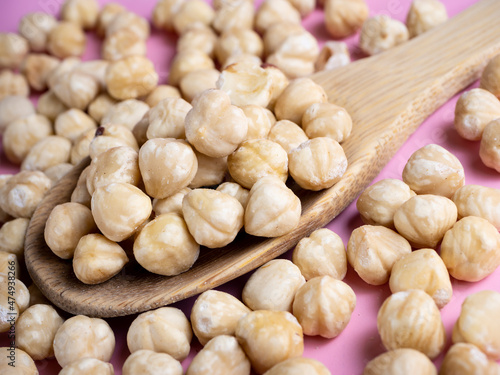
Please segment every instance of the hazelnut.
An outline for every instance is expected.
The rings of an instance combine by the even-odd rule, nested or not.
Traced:
[[[457,206],[459,218],[470,216],[476,216],[481,217],[487,220],[499,230],[500,230],[500,190],[498,189],[477,185],[465,185],[456,191],[452,199]]]
[[[446,7],[439,0],[414,0],[407,15],[406,22],[409,32],[410,38],[417,36],[447,21],[448,17]]]
[[[341,39],[349,36],[358,31],[368,17],[369,13],[369,9],[365,0],[326,0],[324,5],[325,19],[325,24],[328,31],[331,36],[337,39]]]
[[[479,154],[482,161],[486,166],[495,170],[500,173],[500,136],[499,138],[500,130],[500,118],[489,123],[484,129],[483,134],[481,140]]]
[[[367,19],[363,24],[360,36],[360,49],[368,55],[374,55],[390,49],[409,40],[409,35],[408,30],[405,24],[384,14],[381,14]]]

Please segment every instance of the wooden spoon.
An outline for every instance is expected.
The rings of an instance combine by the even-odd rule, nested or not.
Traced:
[[[324,87],[331,101],[346,108],[353,118],[354,126],[350,137],[343,145],[350,164],[344,177],[332,188],[319,192],[305,191],[292,184],[293,189],[301,197],[303,210],[299,226],[292,232],[279,238],[265,239],[240,234],[232,244],[220,249],[202,249],[200,257],[191,270],[174,277],[165,277],[148,273],[132,261],[122,272],[107,282],[92,287],[79,282],[73,274],[71,262],[59,259],[46,246],[43,233],[46,219],[55,205],[68,201],[79,174],[87,164],[88,160],[77,166],[52,189],[34,214],[28,230],[25,247],[26,263],[31,277],[45,295],[55,304],[70,313],[101,317],[111,317],[132,314],[163,306],[197,294],[233,279],[284,253],[312,231],[327,224],[341,212],[372,180],[423,120],[455,94],[476,79],[490,58],[500,52],[500,0],[483,0],[444,24],[388,52],[358,61],[344,68],[315,74],[312,78]]]

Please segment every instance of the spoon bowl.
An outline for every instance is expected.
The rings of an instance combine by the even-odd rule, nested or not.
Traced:
[[[303,190],[291,181],[289,185],[302,201],[302,215],[297,229],[283,236],[269,239],[250,236],[242,232],[230,245],[216,249],[201,248],[199,258],[191,269],[177,276],[167,277],[148,273],[132,259],[122,272],[102,284],[88,285],[81,283],[74,275],[71,261],[58,258],[47,246],[44,239],[45,222],[54,206],[69,201],[79,175],[90,161],[85,160],[68,173],[47,195],[32,217],[25,243],[25,257],[28,270],[33,280],[44,294],[57,306],[71,313],[99,317],[112,317],[133,314],[170,304],[217,286],[246,273],[289,250],[302,238],[317,229],[326,225],[348,206],[369,184],[406,140],[426,118],[455,94],[477,79],[488,60],[500,52],[500,0],[483,0],[447,22],[408,42],[381,54],[357,61],[343,68],[314,74],[311,78],[324,87],[330,101],[347,109],[353,120],[353,131],[343,145],[349,164],[348,169],[340,181],[331,188],[318,192]]]

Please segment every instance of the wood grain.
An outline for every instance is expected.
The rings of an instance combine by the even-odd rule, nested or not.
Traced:
[[[132,260],[120,274],[103,284],[88,286],[79,282],[73,274],[71,262],[59,259],[47,248],[43,236],[45,221],[55,205],[67,201],[85,162],[76,167],[55,187],[51,190],[32,218],[27,235],[25,249],[26,262],[30,275],[42,291],[54,304],[71,313],[102,317],[111,317],[132,314],[166,305],[210,289],[246,273],[290,249],[303,237],[334,219],[372,180],[406,140],[428,116],[456,93],[478,78],[487,61],[500,51],[500,0],[483,0],[444,24],[400,46],[382,54],[355,62],[344,68],[315,74],[312,78],[324,87],[331,101],[346,108],[352,116],[354,124],[351,136],[343,145],[349,162],[348,170],[340,182],[331,188],[320,192],[304,191],[290,181],[291,186],[301,199],[303,211],[299,225],[293,232],[279,238],[269,239],[257,238],[241,233],[233,243],[221,249],[202,248],[200,257],[191,270],[175,277],[165,277],[147,273]]]

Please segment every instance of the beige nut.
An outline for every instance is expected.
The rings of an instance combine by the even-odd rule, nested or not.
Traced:
[[[318,276],[330,276],[341,281],[345,277],[347,270],[347,257],[344,245],[341,238],[335,233],[327,228],[322,228],[315,231],[308,237],[302,238],[296,246],[292,254],[292,261],[300,270],[306,281]]]
[[[51,54],[61,59],[74,56],[81,56],[84,52],[86,45],[86,38],[85,34],[80,26],[70,22],[64,21],[59,23],[54,27],[52,28],[48,35],[47,48]]]
[[[72,165],[76,165],[80,163],[84,159],[90,155],[90,145],[94,138],[97,131],[98,130],[90,129],[83,133],[75,140],[71,149],[70,156],[70,161]]]
[[[38,171],[23,171],[11,177],[0,190],[0,208],[10,215],[16,218],[22,217],[25,218],[31,218],[35,210],[44,197],[47,192],[52,186],[51,180],[42,172]]]
[[[382,225],[390,228],[394,228],[394,223],[393,218],[396,211],[402,204],[412,197],[416,195],[403,181],[396,179],[383,179],[370,186],[362,192],[357,201],[356,206],[362,219],[366,224],[375,225]]]
[[[24,245],[26,232],[29,224],[29,219],[25,218],[18,218],[16,219],[10,220],[4,223],[0,229],[0,251],[5,252],[9,252],[15,254],[19,260],[24,259]]]
[[[95,78],[88,74],[75,70],[59,75],[55,81],[51,88],[55,94],[67,107],[85,110],[98,94],[100,89],[99,84]]]
[[[177,53],[172,60],[170,67],[168,78],[168,85],[178,86],[183,78],[189,73],[198,70],[215,69],[215,65],[210,56],[201,50],[193,49],[187,49]],[[194,2],[199,0],[190,0]]]
[[[341,143],[349,137],[352,129],[352,120],[347,111],[343,108],[327,102],[325,103],[315,103],[308,107],[302,118],[302,126],[306,134],[309,138],[324,137],[329,137]]]
[[[61,11],[61,20],[68,21],[74,23],[85,29],[92,29],[96,26],[99,10],[99,3],[95,0],[66,0],[63,4]]]
[[[289,81],[288,77],[278,68],[269,64],[265,64],[264,68],[268,73],[269,77],[271,80],[271,97],[270,102],[268,106],[268,109],[274,110],[276,102],[278,98],[283,92],[288,85]]]
[[[2,32],[0,35],[0,69],[14,69],[18,68],[26,55],[29,51],[29,45],[27,40],[21,36],[15,33],[10,33]]]
[[[299,198],[286,186],[284,182],[277,177],[273,176],[267,176],[259,179],[251,188],[247,205],[245,210],[244,223],[245,231],[252,235],[266,237],[276,237],[291,232],[298,225],[301,214],[301,203]]]
[[[163,372],[169,375],[182,375],[183,371],[182,364],[171,356],[165,353],[157,353],[151,350],[143,349],[144,350],[139,350],[131,354],[125,361],[122,368],[122,375],[137,375],[141,374],[146,375],[154,375]]]
[[[262,374],[278,363],[290,358],[301,356],[304,348],[303,335],[302,329],[296,318],[290,313],[286,311],[279,311],[259,310],[248,313],[238,321],[235,333],[236,338],[250,360],[252,367],[258,374]]]
[[[434,249],[419,249],[405,255],[394,264],[390,276],[389,285],[392,293],[413,289],[419,289],[423,290],[433,298],[437,306],[441,309],[451,300],[453,291],[449,275],[446,266],[441,258]]]
[[[82,134],[90,129],[97,130],[97,125],[94,119],[79,109],[74,108],[59,114],[55,120],[54,127],[56,135],[62,136],[68,139],[73,142]]]
[[[178,10],[180,6],[185,0],[159,0],[156,4],[153,10],[152,17],[152,23],[156,28],[161,29],[168,31],[173,31],[173,19]]]
[[[319,335],[326,338],[332,338],[338,336],[345,328],[349,322],[352,314],[356,305],[356,297],[353,290],[345,283],[330,276],[319,276],[309,280],[301,287],[297,291],[293,304],[293,314],[297,318],[303,329],[304,334],[311,336]]]
[[[231,104],[241,107],[245,105],[258,105],[263,107],[267,107],[271,99],[272,87],[272,82],[267,71],[257,64],[249,62],[238,62],[229,66],[222,71],[216,83],[217,88],[228,94],[231,100]]]
[[[91,206],[92,214],[96,224],[99,229],[108,239],[118,242],[130,237],[149,217],[152,211],[151,199],[138,188],[130,184],[118,182],[119,183],[111,183],[105,186],[97,188],[92,195]]]
[[[87,189],[86,185],[86,181],[89,169],[88,165],[82,172],[79,177],[76,184],[75,188],[71,194],[70,201],[73,202],[82,204],[90,209],[91,205],[91,196]]]
[[[97,228],[90,209],[82,204],[73,202],[68,202],[55,206],[52,210],[46,222],[44,233],[44,238],[48,246],[54,254],[63,259],[71,259],[81,237],[90,233],[95,232]]]
[[[215,46],[215,54],[218,60],[221,65],[226,65],[227,59],[231,56],[242,54],[249,54],[260,57],[263,56],[264,45],[260,36],[254,30],[240,26],[236,26],[223,32],[217,40]]]
[[[49,119],[44,116],[37,114],[32,114],[22,118],[18,119],[12,122],[6,127],[2,137],[3,150],[8,160],[15,164],[21,164],[31,148],[33,146],[39,141],[52,134],[53,134],[52,126]]]
[[[445,5],[437,0],[414,0],[407,15],[406,22],[409,32],[410,38],[417,36],[447,21],[448,17]]]
[[[132,30],[127,28],[123,28],[118,30],[109,36],[105,38],[102,47],[102,58],[109,61],[116,61],[129,56],[137,55],[146,56],[146,44],[144,39]]]
[[[214,10],[209,4],[202,0],[187,0],[182,2],[176,11],[172,20],[173,28],[179,35],[184,33],[188,28],[197,23],[200,23],[209,26],[213,21],[215,14]]]
[[[500,189],[497,189],[479,185],[465,185],[456,191],[452,199],[457,206],[459,218],[470,216],[476,216],[481,217],[487,220],[499,230],[500,230]]]
[[[117,124],[107,124],[106,126],[97,128],[95,132],[95,137],[92,138],[89,147],[89,155],[92,160],[101,153],[113,147],[128,146],[137,151],[139,150],[137,142],[132,132],[125,126]],[[85,135],[90,136],[90,133]]]
[[[38,141],[30,150],[21,164],[21,170],[38,171],[44,171],[53,166],[63,163],[68,163],[70,160],[70,154],[72,145],[70,140],[61,136],[50,136]]]
[[[401,257],[411,252],[411,247],[406,239],[391,229],[381,226],[363,225],[352,232],[347,245],[347,258],[349,263],[363,280],[369,284],[374,285],[382,285],[388,281],[393,266]]]
[[[113,182],[119,182],[128,183],[135,186],[139,185],[141,181],[141,176],[138,163],[138,152],[127,146],[120,146],[109,149],[93,158],[89,167],[86,184],[88,192],[92,195],[97,188],[103,187]]]
[[[388,350],[392,350],[402,348],[412,348],[420,351],[432,359],[438,356],[444,347],[446,340],[444,327],[439,310],[434,301],[428,294],[421,290],[416,289],[394,293],[386,299],[379,310],[377,318],[377,327],[383,344]]]
[[[495,170],[500,173],[500,118],[489,123],[484,129],[483,134],[481,140],[479,154],[482,161],[486,166]]]
[[[114,369],[112,364],[95,358],[83,358],[70,363],[59,372],[59,375],[91,375],[95,374],[108,375],[114,375]]]
[[[146,224],[139,233],[134,242],[133,250],[135,258],[140,265],[149,271],[158,274],[170,276],[179,274],[189,269],[198,258],[200,248],[189,232],[186,224],[183,218],[177,214],[172,212],[158,215],[155,219]]]
[[[292,81],[288,85],[277,99],[275,106],[275,115],[278,120],[287,119],[301,126],[302,117],[304,113],[311,104],[318,103],[322,103],[327,101],[327,97],[324,89],[309,78],[299,78]]]
[[[0,251],[0,274],[10,274],[10,276],[14,275],[17,279],[21,277],[21,266],[18,260],[16,255],[10,252]]]
[[[344,42],[328,41],[322,47],[315,63],[315,71],[329,70],[348,65],[351,61],[350,53],[347,46]]]
[[[231,196],[216,190],[199,188],[193,190],[184,197],[182,205],[182,212],[188,228],[190,232],[198,244],[211,248],[223,247],[233,241],[236,236],[243,225],[243,221],[244,209],[237,199]]]
[[[483,71],[480,82],[480,88],[484,89],[490,92],[500,99],[500,55],[498,55],[492,58]]]
[[[57,20],[53,15],[43,12],[33,12],[25,15],[20,19],[18,30],[20,35],[27,40],[32,51],[39,52],[46,50],[48,34],[57,24]]]
[[[213,58],[214,54],[215,45],[217,40],[217,35],[212,28],[200,23],[196,23],[191,26],[179,37],[177,41],[176,48],[177,52],[184,51],[190,49],[194,49],[202,51],[208,55]]]
[[[331,138],[325,137],[319,137],[306,141],[288,153],[289,163],[289,173],[298,185],[305,189],[316,191],[331,187],[339,181],[346,171],[348,162],[343,149],[338,142]]]
[[[409,348],[402,348],[388,351],[379,355],[366,364],[362,375],[393,375],[404,374],[427,375],[437,375],[437,370],[435,366],[426,355],[417,350]]]
[[[221,335],[234,335],[237,323],[242,317],[251,311],[250,309],[243,304],[240,300],[228,293],[215,290],[209,290],[199,295],[192,308],[190,318],[193,330],[200,343],[204,345],[212,339]]]
[[[212,158],[196,151],[195,152],[198,162],[198,168],[195,176],[189,185],[189,187],[193,189],[203,187],[207,187],[214,186],[218,185],[223,182],[226,176],[227,168],[227,157],[217,158]]]
[[[198,166],[196,155],[190,145],[186,141],[171,139],[155,138],[147,141],[141,148],[139,152],[139,166],[146,191],[152,198],[165,198],[188,186],[195,176]]]
[[[236,198],[241,204],[245,209],[248,202],[249,191],[237,183],[233,182],[224,182],[217,187],[216,190],[220,191]]]
[[[16,323],[16,343],[18,347],[26,352],[35,360],[40,360],[54,356],[53,343],[54,337],[58,329],[63,323],[63,319],[52,306],[44,304],[38,304],[29,307],[20,316]]]
[[[394,215],[394,224],[398,232],[410,242],[414,247],[422,247],[435,248],[442,239],[447,230],[451,228],[455,223],[457,219],[457,206],[449,199],[442,196],[430,194],[414,196],[401,205],[396,211]]]
[[[148,20],[138,15],[133,12],[125,11],[120,11],[115,14],[110,21],[106,27],[105,32],[105,36],[108,37],[112,35],[119,30],[124,29],[128,29],[132,31],[145,40],[149,37],[150,33],[150,26]]]
[[[51,90],[57,82],[64,75],[74,70],[82,62],[80,58],[76,57],[67,57],[62,60],[57,66],[49,75],[47,79],[47,84]]]
[[[271,141],[278,143],[288,154],[294,149],[298,147],[302,144],[309,140],[303,129],[299,126],[291,121],[287,120],[279,120],[274,124],[270,130],[267,138]]]
[[[13,72],[7,69],[3,69],[5,70],[0,71],[0,99],[1,99],[7,96],[16,95],[27,97],[29,95],[30,89],[26,79],[23,74]]]
[[[490,359],[475,345],[467,343],[457,343],[452,345],[444,357],[441,365],[439,375],[448,375],[464,373],[491,375],[495,375],[500,372],[500,368],[497,362]]]
[[[260,179],[266,176],[273,176],[284,182],[288,179],[288,157],[285,150],[277,143],[266,139],[255,139],[242,142],[238,149],[228,157],[228,170],[232,178],[242,186],[249,189]]]
[[[486,220],[482,218],[473,216],[468,216],[461,219],[449,230],[445,233],[441,247],[441,256],[451,276],[459,280],[470,281],[478,281],[493,273],[500,264],[500,234],[496,228]]]
[[[497,318],[500,311],[500,293],[492,290],[485,290],[469,295],[463,302],[460,314],[453,328],[452,339],[453,343],[463,342],[475,345],[489,358],[493,360],[500,358],[500,326]]]
[[[12,321],[16,322],[20,315],[28,308],[30,297],[27,287],[18,278],[12,268],[8,272],[14,272],[14,275],[7,273],[0,273],[0,298],[0,332],[7,332],[11,329]],[[14,296],[15,301],[11,301]]]
[[[202,350],[197,353],[191,362],[187,370],[186,375],[194,375],[213,374],[217,373],[224,374],[245,375],[249,374],[251,369],[250,362],[235,337],[226,335],[222,335],[214,338],[207,343]]]
[[[106,113],[110,110],[112,106],[118,102],[107,93],[101,93],[90,103],[87,109],[88,113],[96,122],[100,123]]]
[[[196,96],[200,94],[204,91],[210,89],[216,89],[216,83],[220,75],[220,73],[217,69],[213,68],[214,69],[204,69],[196,70],[189,72],[182,77],[179,83],[179,86],[183,96],[188,102],[192,102]]]
[[[328,31],[331,36],[336,39],[339,39],[347,37],[353,34],[360,29],[363,24],[368,17],[369,13],[369,9],[365,0],[358,0],[354,1],[350,0],[326,0],[324,5],[325,17],[325,24]]]
[[[251,310],[279,310],[292,312],[292,306],[297,290],[305,283],[305,279],[302,275],[299,268],[289,260],[283,259],[275,259],[266,263],[254,272],[245,284],[242,293],[242,300]]]
[[[73,169],[74,165],[68,162],[64,163],[60,163],[46,169],[44,172],[47,176],[51,179],[53,186],[72,169]]]
[[[45,91],[47,88],[47,80],[50,74],[59,64],[59,59],[42,53],[30,53],[25,58],[20,66],[20,70],[26,77],[30,86],[37,91]]]
[[[405,24],[385,14],[381,14],[367,19],[362,25],[360,37],[360,49],[368,55],[374,55],[383,52],[403,43],[409,39],[409,35],[408,30]]]
[[[189,188],[184,188],[178,192],[166,198],[160,199],[153,199],[153,211],[156,216],[167,213],[175,213],[182,216],[182,203],[184,196],[192,190]]]
[[[155,88],[148,94],[144,100],[148,105],[152,108],[158,104],[162,100],[167,98],[174,97],[181,98],[181,93],[176,87],[164,84],[163,85],[159,85]]]
[[[86,284],[99,284],[111,278],[121,271],[122,269],[129,260],[125,252],[121,246],[100,234],[88,234],[81,237],[74,251],[73,264],[73,270],[77,278],[82,282]]]
[[[46,116],[50,121],[54,122],[59,115],[68,110],[68,108],[55,94],[52,90],[48,90],[39,97],[37,104],[37,112],[42,115]]]
[[[190,349],[190,344],[192,337],[192,331],[189,321],[181,310],[173,307],[163,307],[158,309],[146,312],[139,315],[132,323],[129,328],[127,335],[127,344],[131,353],[144,349],[152,350],[158,353],[164,353],[168,354],[177,360],[181,361],[188,356]]]
[[[193,107],[188,113],[185,119],[185,128],[187,140],[200,152],[212,157],[222,157],[231,154],[246,137],[248,128],[248,120],[241,109],[231,104],[230,98],[224,91],[215,89],[210,89],[198,95],[192,103]]]
[[[150,93],[156,86],[158,82],[158,75],[152,62],[145,57],[136,55],[126,57],[110,63],[107,70],[105,79],[109,94],[114,98],[120,100],[133,99]]]
[[[331,375],[331,373],[326,366],[317,360],[309,358],[298,357],[288,359],[277,364],[267,371],[266,371],[264,375],[300,375],[304,374],[313,375]]]
[[[31,357],[27,353],[22,350],[18,348],[0,347],[0,351],[7,352],[10,356],[10,352],[12,349],[12,354],[16,359],[16,367],[13,372],[12,366],[8,364],[11,363],[9,356],[5,355],[0,357],[0,369],[4,374],[9,375],[38,375],[39,372],[35,363]]]
[[[117,103],[110,107],[108,111],[105,113],[100,122],[102,127],[108,124],[119,124],[124,126],[131,130],[143,117],[150,109],[148,105],[140,100],[132,99],[128,99]]]
[[[406,164],[402,174],[403,181],[417,194],[431,194],[440,195],[451,198],[457,189],[461,187],[465,184],[465,180],[464,169],[458,158],[442,147],[436,144],[429,144],[413,152]]]
[[[253,1],[245,0],[235,0],[231,1],[221,1],[220,4],[213,3],[215,14],[212,24],[212,26],[217,32],[222,33],[234,27],[241,27],[249,29],[253,28],[255,12]]]
[[[17,96],[7,96],[1,99],[0,100],[0,133],[3,133],[6,127],[12,122],[19,119],[26,117],[35,113],[35,108],[31,101],[27,98],[23,96],[15,95]]]
[[[55,357],[60,366],[64,367],[72,362],[88,357],[98,359],[107,362],[111,359],[115,346],[115,337],[113,331],[105,320],[96,318],[92,318],[82,315],[76,315],[66,320],[58,330],[54,338],[53,344]]]
[[[248,122],[248,128],[246,140],[256,139],[263,138],[267,138],[270,131],[273,126],[276,122],[276,119],[273,113],[269,109],[256,105],[246,105],[241,107],[249,121]]]
[[[288,0],[265,0],[258,9],[255,16],[255,27],[256,31],[262,34],[271,26],[282,21],[288,21],[300,24],[301,18],[299,11],[293,7],[293,6]]]
[[[147,128],[146,135],[148,139],[159,138],[170,138],[185,139],[185,132],[184,121],[187,114],[192,108],[192,106],[182,98],[171,98],[167,98],[161,101],[154,107],[149,110],[148,117],[149,124]]]
[[[476,88],[469,91],[464,92],[459,98],[456,104],[455,111],[454,125],[456,130],[461,137],[473,141],[480,140],[485,127],[492,121],[500,117],[500,102],[496,96],[490,92],[481,88]]]

